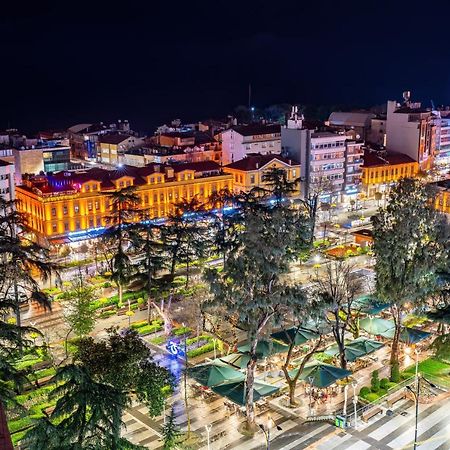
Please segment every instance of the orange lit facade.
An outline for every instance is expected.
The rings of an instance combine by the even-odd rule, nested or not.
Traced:
[[[363,186],[362,191],[368,198],[374,198],[376,192],[383,194],[388,191],[391,184],[397,182],[400,178],[413,177],[419,172],[419,163],[408,156],[400,153],[390,153],[382,155],[366,151],[364,155],[364,163],[362,166],[362,182]]]
[[[450,180],[447,179],[436,182],[435,184],[438,190],[438,195],[437,193],[435,204],[435,208],[443,213],[450,214]]]
[[[258,187],[264,188],[268,187],[263,178],[265,172],[271,169],[281,169],[285,171],[288,181],[293,182],[300,177],[300,164],[292,160],[287,159],[277,155],[251,155],[223,167],[224,172],[232,175],[234,182],[234,189],[236,193],[244,192],[248,192],[252,189]],[[297,186],[297,191],[292,194],[295,195],[300,193],[299,182]]]
[[[16,195],[19,202],[19,210],[27,214],[29,218],[29,226],[40,236],[47,238],[50,242],[54,239],[69,237],[74,234],[82,235],[85,231],[107,226],[107,219],[111,206],[110,193],[128,186],[136,186],[136,193],[140,199],[139,207],[147,212],[150,218],[165,218],[173,209],[173,203],[185,198],[189,199],[196,196],[202,201],[206,201],[213,192],[226,188],[233,190],[233,176],[222,173],[219,164],[212,162],[170,165],[153,164],[143,167],[125,166],[117,170],[110,171],[96,168],[81,172],[61,172],[52,176],[36,176],[16,188]]]

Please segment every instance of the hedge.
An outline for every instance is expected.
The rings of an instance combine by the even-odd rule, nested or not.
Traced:
[[[145,334],[149,334],[154,333],[163,329],[163,326],[159,324],[150,324],[152,325],[147,325],[136,329],[137,332],[142,335]]]
[[[112,309],[112,310],[105,311],[101,313],[100,313],[99,317],[102,319],[105,319],[114,315],[118,312],[117,311],[116,309]]]
[[[180,328],[176,328],[173,330],[173,334],[176,336],[178,336],[192,332],[192,329],[188,327],[178,327]]]
[[[195,357],[214,350],[214,343],[212,342],[209,343],[204,345],[196,349],[191,350],[187,352],[187,356],[190,358],[194,358]]]
[[[379,397],[379,395],[375,393],[368,393],[364,398],[370,403],[376,401]]]
[[[32,373],[29,376],[31,380],[39,380],[39,379],[55,375],[56,371],[55,368],[51,367],[50,368],[42,369]]]
[[[155,345],[159,345],[165,342],[166,338],[165,336],[158,336],[151,339],[150,338],[150,343],[154,344]]]
[[[186,342],[187,345],[190,345],[199,341],[204,340],[208,341],[212,341],[213,338],[211,336],[207,335],[200,335],[197,337],[195,337],[187,339]]]

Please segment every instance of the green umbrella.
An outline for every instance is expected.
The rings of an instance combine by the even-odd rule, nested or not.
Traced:
[[[223,384],[216,386],[212,387],[212,390],[222,396],[226,397],[235,403],[241,406],[245,406],[245,401],[246,385],[244,380],[240,382],[236,382]],[[257,381],[254,381],[253,395],[254,401],[258,401],[262,397],[270,395],[278,391],[279,387]]]
[[[288,351],[288,346],[281,343],[273,340],[269,341],[265,340],[259,340],[256,349],[256,353],[259,358],[263,358],[279,353]],[[238,347],[238,350],[243,353],[248,353],[250,350],[250,344],[246,343]]]
[[[372,296],[370,295],[366,295],[355,300],[352,304],[352,309],[360,311],[364,313],[374,315],[379,313],[390,306],[388,305],[390,304],[381,302]]]
[[[320,336],[316,332],[303,328],[292,327],[288,329],[277,332],[271,334],[271,337],[288,345],[294,344],[295,345],[301,345],[307,342],[307,341],[316,339]]]
[[[361,349],[353,348],[349,345],[346,345],[344,350],[346,359],[347,361],[352,362],[361,357],[366,355],[365,351]],[[339,349],[337,345],[336,344],[327,348],[324,352],[326,355],[333,356],[333,357],[339,355]]]
[[[245,375],[242,373],[232,368],[228,365],[222,362],[215,362],[194,366],[196,367],[188,368],[188,374],[198,382],[203,385],[209,387],[232,381],[241,381],[245,379]]]
[[[386,334],[387,332],[395,327],[394,322],[392,321],[379,318],[366,317],[366,318],[360,320],[359,322],[360,328],[364,330],[368,333],[374,335],[379,335],[387,337]]]
[[[429,337],[430,333],[415,328],[403,327],[400,333],[400,341],[408,345],[415,344]],[[391,329],[382,335],[389,339],[393,339],[395,331],[395,329]]]
[[[361,337],[354,340],[347,344],[347,348],[352,348],[357,349],[364,352],[365,354],[369,354],[375,351],[384,346],[384,344],[378,341],[372,339],[368,339],[363,337]]]
[[[312,383],[315,387],[324,388],[334,384],[338,380],[348,377],[353,373],[350,371],[317,361],[306,365],[300,377],[300,379],[310,382],[309,378],[312,378]],[[295,376],[298,369],[294,369],[288,373],[292,376]]]
[[[234,353],[226,356],[221,357],[220,360],[221,361],[232,366],[237,368],[240,369],[246,368],[250,359],[250,356],[246,353]]]

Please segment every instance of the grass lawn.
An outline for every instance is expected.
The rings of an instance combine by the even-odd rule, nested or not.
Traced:
[[[434,376],[449,376],[450,370],[450,364],[441,361],[433,358],[429,358],[425,360],[420,362],[419,363],[419,372],[425,375],[428,374]],[[414,374],[415,370],[415,365],[412,365],[404,371],[408,373]]]

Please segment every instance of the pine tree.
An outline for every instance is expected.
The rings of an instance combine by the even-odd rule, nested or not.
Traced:
[[[175,418],[175,414],[172,406],[170,414],[167,418],[165,423],[162,429],[163,450],[171,450],[175,448],[178,443],[180,439],[181,433],[179,427],[176,423]]]

